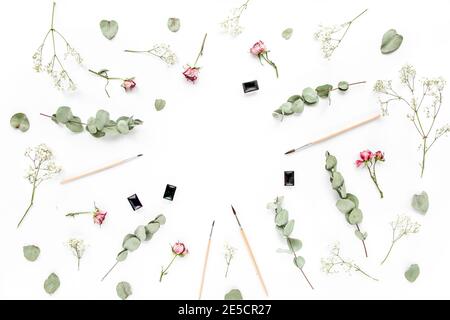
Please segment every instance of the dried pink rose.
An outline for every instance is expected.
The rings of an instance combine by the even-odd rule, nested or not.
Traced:
[[[94,224],[102,225],[106,217],[107,213],[106,211],[101,211],[101,210],[97,208],[94,212],[93,214],[93,218]]]
[[[254,44],[250,49],[250,51],[252,54],[257,56],[266,52],[267,50],[267,49],[263,41],[260,40]]]
[[[172,247],[172,250],[174,254],[183,256],[187,254],[188,252],[188,250],[184,244],[180,242],[176,242]]]
[[[199,72],[199,68],[195,67],[190,67],[188,66],[184,72],[183,73],[183,74],[187,80],[194,82],[197,80]]]
[[[369,161],[373,156],[373,154],[370,150],[366,150],[361,152],[360,151],[360,156],[361,160],[365,161]]]
[[[378,161],[385,161],[384,153],[382,151],[378,151],[374,153],[369,150],[365,150],[365,151],[360,152],[360,159],[357,159],[355,163],[357,167],[359,167],[363,165],[367,168],[371,178],[376,186],[379,192],[381,198],[383,198],[383,193],[378,183],[377,177],[376,174],[376,165]]]
[[[376,160],[380,161],[384,161],[385,160],[384,155],[385,154],[381,151],[377,151],[375,154],[375,156]]]
[[[125,79],[122,84],[122,86],[127,92],[133,90],[136,86],[136,82],[132,79]]]

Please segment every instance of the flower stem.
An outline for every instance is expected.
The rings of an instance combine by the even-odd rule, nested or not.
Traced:
[[[426,155],[427,149],[427,137],[423,137],[423,151],[422,155],[421,172],[421,178],[423,177],[425,166]]]
[[[259,55],[260,56],[262,56],[265,61],[275,69],[277,79],[279,76],[278,69],[275,63],[268,58],[268,55],[267,50],[266,52]]]
[[[133,53],[150,53],[150,50],[124,50],[124,52]]]
[[[20,220],[17,226],[17,228],[19,228],[24,219],[27,215],[32,206],[33,206],[35,194],[36,188],[36,181],[39,171],[40,167],[39,166],[35,177],[34,178],[32,193],[32,194],[31,198],[30,203],[24,214]]]
[[[164,275],[166,275],[167,272],[170,267],[178,255],[175,254],[174,256],[167,267],[165,269],[163,268],[160,275],[159,281],[162,282],[162,279]]]
[[[379,280],[371,276],[365,272],[360,268],[358,267],[360,266],[355,265],[354,266],[356,270],[356,271],[360,272],[369,278],[375,281],[379,281]]]
[[[77,258],[77,262],[78,272],[80,269],[80,260],[81,260],[78,256]]]
[[[194,64],[194,68],[197,67],[197,63],[201,55],[202,57],[205,43],[207,37],[207,33],[206,33],[203,39],[203,41],[198,55],[196,59]]]
[[[364,249],[366,258],[368,257],[367,249],[365,243],[364,239],[361,239]],[[361,232],[360,228],[358,224],[356,224],[357,230]]]
[[[75,212],[73,213],[69,213],[64,216],[69,217],[74,217],[78,215],[85,214],[92,214],[92,212]]]
[[[226,270],[225,277],[226,279],[228,274],[231,261],[232,258],[230,256],[230,259],[226,261],[227,265]]]
[[[375,162],[373,166],[373,171],[371,170],[369,166],[367,166],[370,176],[374,183],[377,188],[380,195],[380,198],[383,198],[383,193],[379,186],[378,182],[377,181],[375,168],[376,164]]]
[[[362,15],[369,10],[367,9],[366,9],[363,11],[350,21],[348,22],[351,23],[352,23]]]
[[[105,279],[116,266],[119,262],[120,261],[116,261],[116,262],[111,268],[104,276],[101,280],[102,281]]]
[[[395,243],[395,241],[392,241],[391,245],[385,257],[381,263],[379,264],[383,265],[384,263],[388,258]]]

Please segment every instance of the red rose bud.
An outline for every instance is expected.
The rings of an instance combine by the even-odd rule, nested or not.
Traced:
[[[380,161],[384,161],[385,160],[384,155],[384,153],[380,151],[377,151],[375,154],[375,156],[376,160]]]
[[[365,161],[369,161],[374,156],[373,154],[370,150],[366,150],[361,152],[360,151],[360,156],[361,160]]]
[[[183,256],[187,254],[188,252],[188,251],[184,244],[180,242],[177,242],[172,246],[172,250],[175,255],[178,255]]]
[[[93,216],[94,224],[97,224],[102,225],[106,217],[107,213],[106,211],[104,212],[98,209],[94,212]]]
[[[136,86],[136,82],[132,79],[125,79],[122,84],[122,86],[125,90],[127,92],[133,90]]]
[[[187,67],[187,68],[183,73],[183,74],[187,80],[194,82],[197,80],[199,72],[199,69],[194,67]]]
[[[250,51],[253,55],[257,55],[257,56],[267,51],[267,49],[264,43],[260,40],[254,44],[250,50]]]

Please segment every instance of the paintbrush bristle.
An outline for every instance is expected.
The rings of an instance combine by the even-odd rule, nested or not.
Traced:
[[[137,157],[139,157],[143,156],[143,154],[138,154]]]
[[[292,149],[290,150],[286,152],[285,151],[285,155],[287,155],[291,153],[293,153],[297,150],[296,149]]]

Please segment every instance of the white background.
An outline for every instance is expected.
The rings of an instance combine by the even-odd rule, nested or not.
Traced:
[[[134,289],[130,299],[196,299],[211,221],[216,222],[203,298],[220,299],[232,288],[239,288],[247,299],[265,298],[230,210],[231,202],[237,209],[273,299],[448,298],[448,267],[450,260],[448,229],[450,225],[448,187],[449,140],[442,138],[430,152],[424,179],[419,179],[418,135],[406,117],[405,105],[394,105],[389,117],[289,157],[282,152],[379,111],[372,87],[376,79],[396,79],[402,64],[413,63],[420,75],[449,77],[449,1],[262,1],[252,0],[241,18],[245,31],[236,39],[220,32],[219,23],[240,1],[57,1],[55,26],[85,58],[81,67],[67,59],[66,66],[79,88],[74,94],[55,91],[47,75],[33,72],[31,58],[50,25],[51,1],[5,1],[0,11],[1,42],[1,136],[2,142],[0,299],[117,299],[115,287],[119,281],[128,281]],[[76,135],[38,115],[42,112],[52,114],[61,105],[67,105],[84,120],[103,107],[114,117],[132,115],[146,122],[127,136],[97,140],[86,133]],[[367,240],[369,259],[363,257],[362,245],[335,206],[336,197],[323,166],[326,149],[337,156],[348,190],[358,196],[364,213],[362,228],[370,234]],[[23,150],[43,142],[49,145],[64,170],[60,177],[40,185],[33,210],[18,231],[15,227],[29,201],[31,187],[23,177],[28,163]],[[351,89],[344,95],[334,93],[331,108],[326,100],[280,123],[270,115],[285,99],[306,87],[328,83],[335,84],[341,80],[369,82]],[[316,289],[311,291],[289,256],[275,253],[283,244],[274,228],[273,214],[264,207],[277,195],[285,195],[285,206],[296,221],[293,235],[303,240],[302,256],[307,260],[304,269]],[[99,280],[115,260],[124,236],[162,212],[168,220],[152,240],[129,255],[103,283]],[[332,24],[346,22],[367,7],[369,11],[356,22],[330,61],[324,59],[313,36],[319,23]],[[328,255],[328,246],[339,240],[343,254],[381,281],[375,282],[358,274],[325,275],[320,269],[320,259]],[[384,150],[387,158],[377,171],[386,198],[381,201],[366,171],[353,166],[359,151],[367,148]],[[407,214],[422,224],[420,233],[399,241],[386,265],[379,265],[390,244],[390,223],[399,214]],[[112,75],[137,77],[138,89],[126,95],[117,83],[110,84],[110,100],[103,92],[104,81],[88,73],[87,68],[109,68]],[[113,170],[63,186],[58,180],[142,152],[145,157]],[[123,53],[123,49],[149,49],[157,42],[167,42],[179,56],[179,63],[171,68],[152,56]],[[198,83],[187,83],[181,74],[184,63],[194,63],[204,32],[209,32]],[[247,50],[259,39],[265,41],[281,73],[278,81],[269,65],[263,67]],[[164,282],[158,283],[160,268],[171,260],[170,243],[183,240],[191,251],[187,258],[176,260]],[[394,27],[405,39],[400,49],[391,55],[381,55],[379,48],[383,32]],[[94,201],[109,214],[101,229],[89,217],[65,218],[66,212],[90,210]],[[75,258],[65,244],[70,237],[80,237],[89,244],[78,273]],[[431,204],[426,217],[414,212],[410,205],[412,194],[427,190]],[[28,114],[32,127],[25,134],[10,128],[9,117],[18,111]],[[112,42],[103,38],[98,25],[101,19],[117,19],[120,31]],[[43,291],[43,282],[52,271],[61,278],[61,288],[51,297]],[[238,249],[226,280],[223,250],[225,241]],[[34,264],[23,259],[22,246],[36,243],[42,254]],[[407,282],[402,274],[411,263],[419,263],[422,273],[414,284]],[[243,95],[241,82],[257,79],[261,89],[253,94]],[[295,170],[296,187],[283,187],[283,170]],[[125,198],[137,192],[144,206],[134,213]],[[166,183],[178,186],[173,203],[162,198]],[[172,33],[165,27],[168,17],[181,18],[180,32]],[[450,119],[446,88],[440,124]],[[153,107],[154,98],[165,98],[168,106],[159,113]],[[280,35],[287,26],[295,29],[292,38],[286,42]]]

